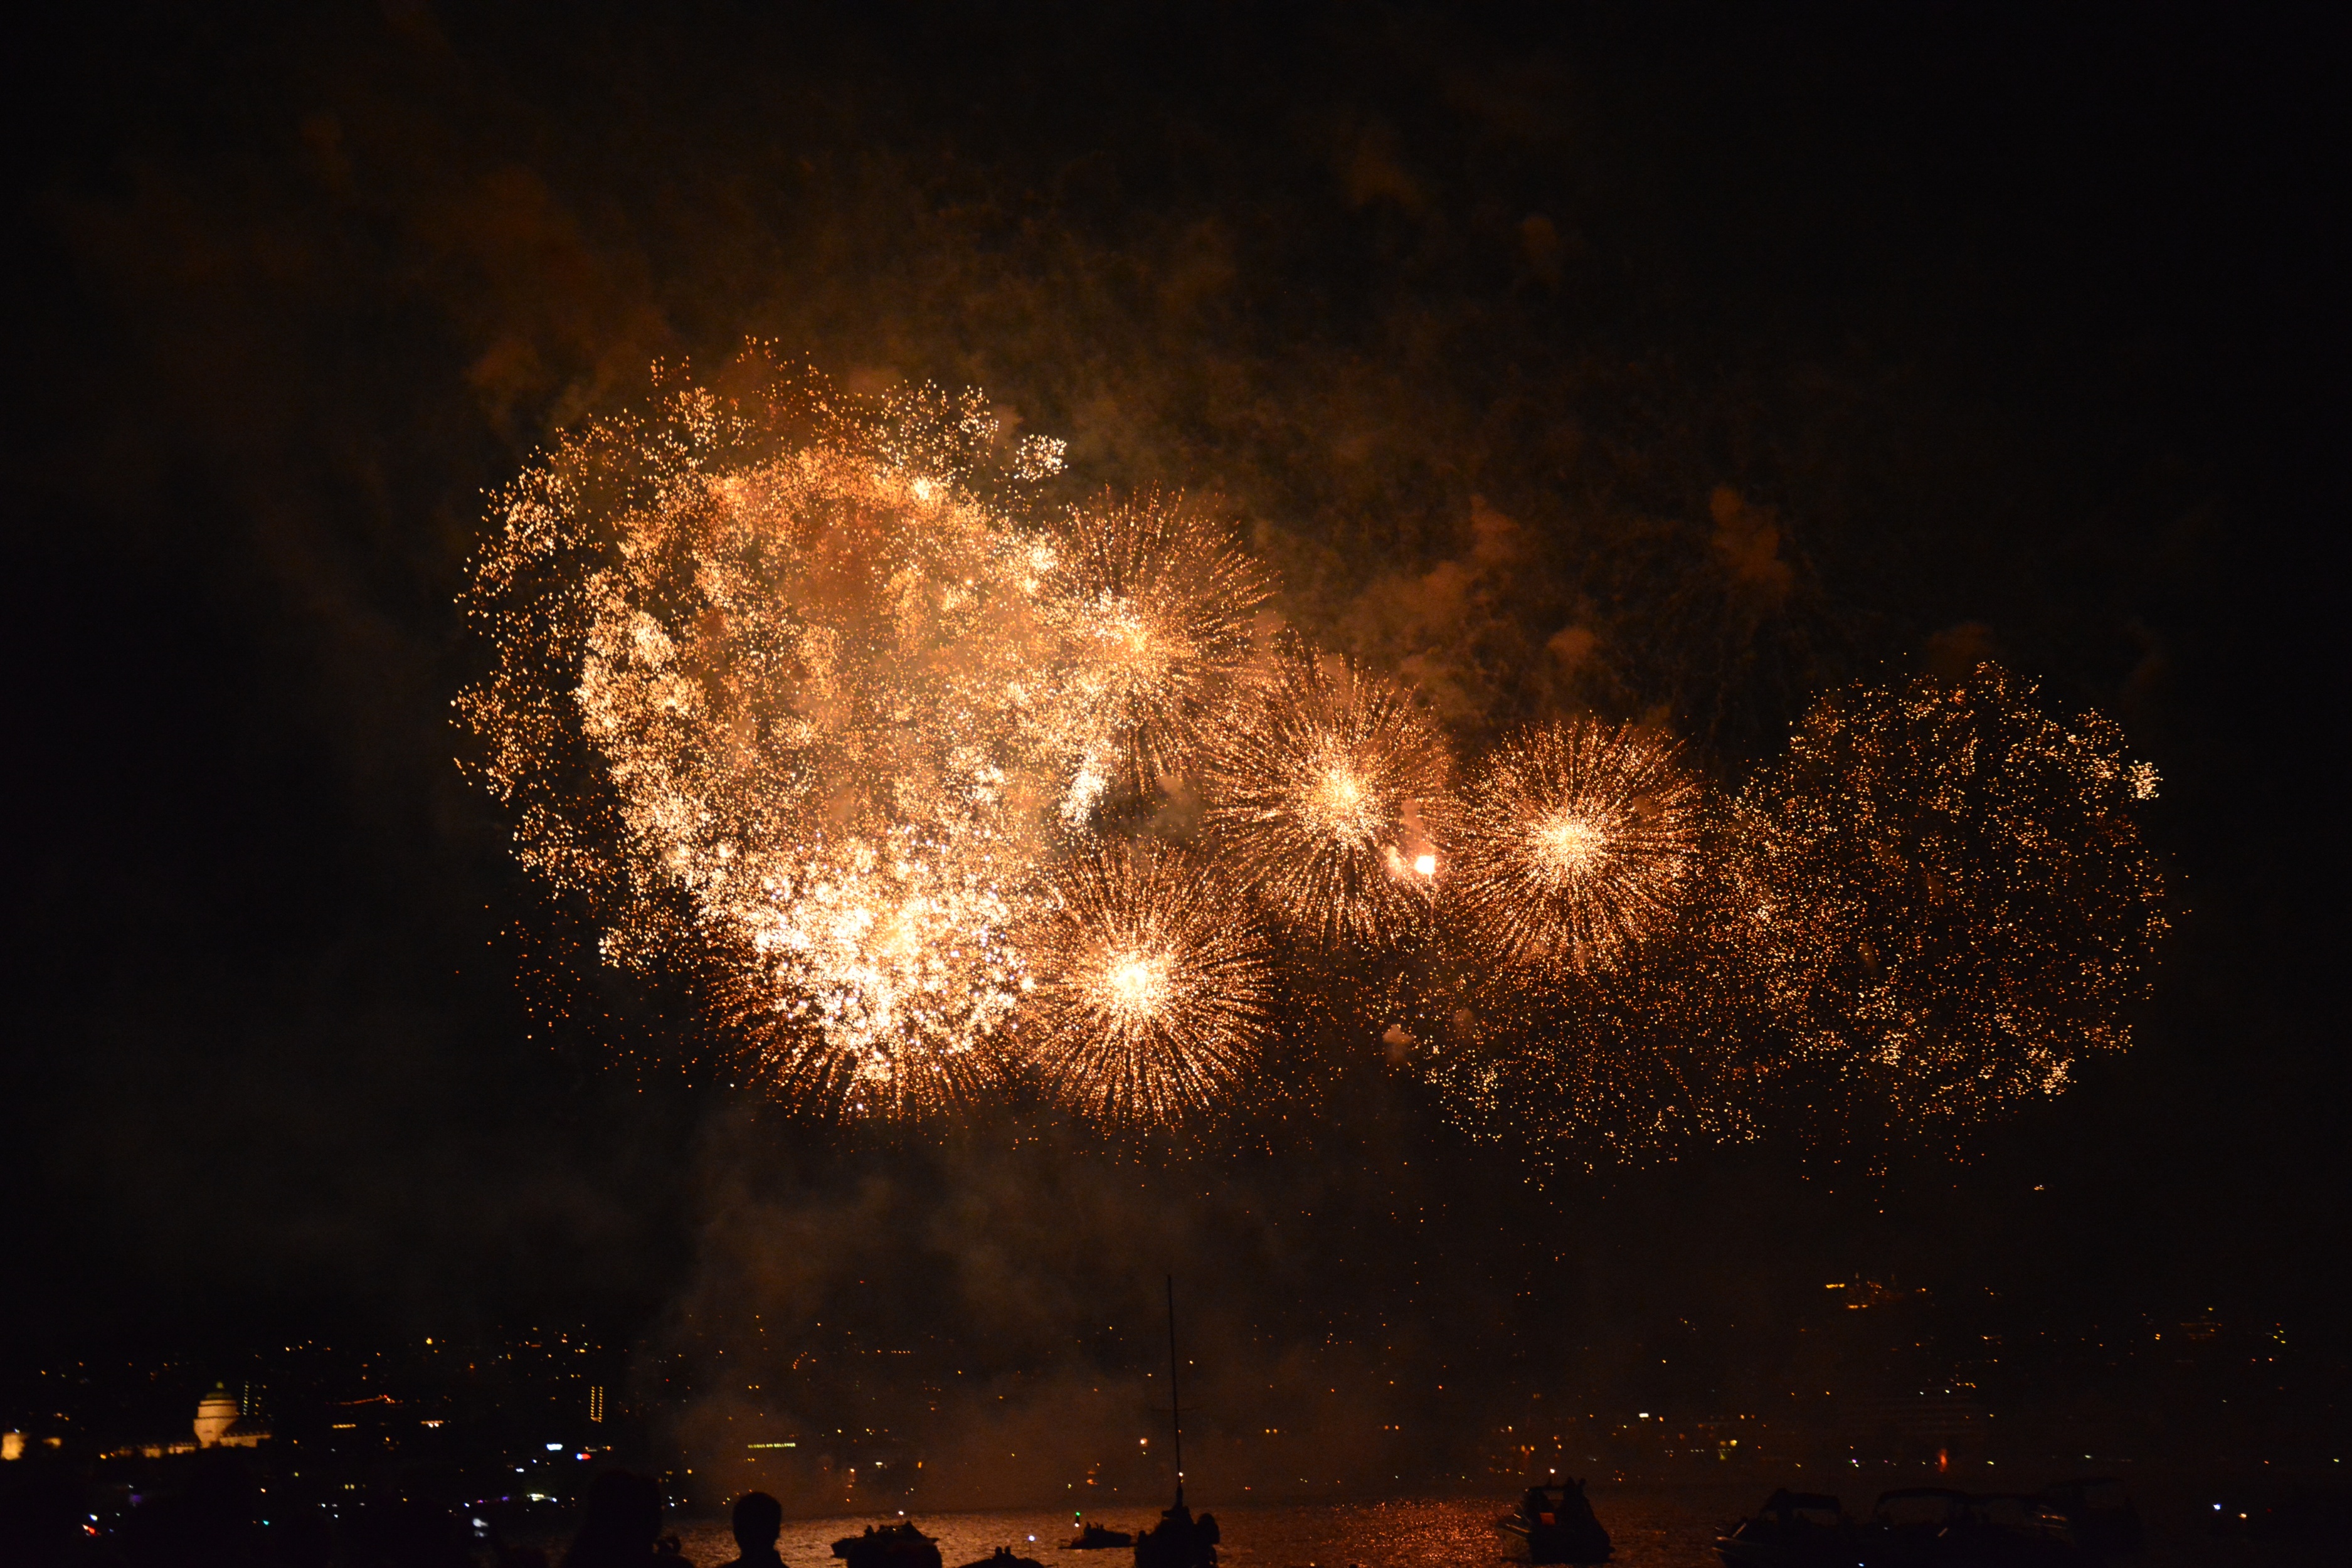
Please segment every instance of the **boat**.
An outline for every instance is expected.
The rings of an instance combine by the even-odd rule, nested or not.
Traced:
[[[2084,1568],[2103,1561],[2104,1555],[2085,1550],[2067,1528],[2064,1518],[2042,1494],[1976,1494],[1969,1499],[1969,1521],[1955,1533],[1953,1557],[1958,1562],[2002,1568]]]
[[[833,1542],[832,1555],[844,1561],[847,1568],[942,1568],[942,1560],[936,1540],[922,1533],[911,1520],[890,1525],[866,1527],[864,1533],[843,1538]]]
[[[1849,1520],[1836,1497],[1777,1489],[1755,1515],[1734,1522],[1718,1534],[1715,1551],[1726,1568],[2091,1568],[2123,1545],[2095,1545],[2094,1541],[2123,1542],[2116,1494],[2100,1489],[2086,1504],[2069,1489],[2079,1483],[2064,1483],[2041,1493],[1974,1494],[1948,1488],[1907,1488],[1881,1493],[1867,1521]],[[2088,1528],[2074,1523],[2066,1507],[2075,1506]],[[2102,1538],[2100,1521],[2106,1521],[2116,1533]],[[2137,1515],[2128,1515],[2136,1542]]]
[[[961,1568],[1044,1568],[1043,1564],[1034,1559],[1016,1555],[1010,1546],[1000,1546],[988,1557],[962,1565]]]
[[[1496,1521],[1511,1552],[1532,1563],[1598,1563],[1607,1562],[1613,1552],[1611,1540],[1591,1508],[1581,1480],[1570,1479],[1564,1484],[1538,1485],[1528,1489],[1517,1511]]]
[[[1853,1522],[1845,1516],[1837,1496],[1776,1489],[1756,1513],[1726,1526],[1716,1541],[1716,1552],[1727,1568],[1842,1568],[1859,1563]]]
[[[1214,1568],[1221,1531],[1213,1514],[1205,1513],[1194,1518],[1184,1500],[1180,1489],[1175,1503],[1162,1513],[1160,1524],[1142,1532],[1135,1541],[1135,1568]]]
[[[1078,1535],[1068,1543],[1065,1550],[1081,1551],[1131,1547],[1134,1543],[1134,1536],[1128,1532],[1112,1531],[1097,1523],[1085,1525]]]
[[[1167,1279],[1172,1453],[1176,1484],[1174,1500],[1162,1513],[1160,1523],[1138,1535],[1133,1545],[1136,1568],[1215,1568],[1221,1531],[1213,1515],[1205,1512],[1195,1518],[1186,1501],[1183,1484],[1178,1354],[1172,1274]]]
[[[1959,1561],[1960,1537],[1971,1522],[1969,1494],[1948,1488],[1906,1488],[1881,1493],[1869,1517],[1856,1529],[1857,1561],[1879,1568],[1941,1568]]]
[[[1882,1493],[1868,1521],[1854,1532],[1854,1562],[1867,1568],[2088,1568],[2102,1559],[2066,1539],[2059,1517],[2039,1494],[1973,1494],[1943,1488],[1912,1488]]]

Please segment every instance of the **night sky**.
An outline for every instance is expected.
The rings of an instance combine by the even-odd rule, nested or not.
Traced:
[[[2288,14],[2125,7],[2069,21],[1970,7],[1135,7],[450,6],[46,16],[17,36],[8,92],[7,1020],[0,1092],[6,1354],[236,1350],[280,1329],[390,1337],[552,1318],[672,1338],[751,1306],[950,1338],[1008,1368],[1126,1364],[1087,1327],[1144,1331],[1164,1268],[1197,1282],[1206,1344],[1237,1366],[1313,1344],[1421,1370],[1593,1345],[1592,1365],[1684,1335],[1689,1394],[1777,1378],[1824,1281],[1896,1279],[2056,1326],[2213,1312],[2343,1346],[2347,1176],[2342,795],[2345,368],[2337,40]],[[1464,736],[1558,710],[1664,718],[1730,784],[1769,759],[1819,690],[1999,658],[2062,706],[2106,711],[2165,778],[2144,827],[2167,859],[2175,929],[2130,1055],[2091,1064],[2071,1093],[1942,1153],[1868,1162],[1782,1141],[1530,1186],[1517,1163],[1462,1144],[1371,1063],[1319,1124],[1241,1152],[1108,1156],[1052,1132],[848,1145],[728,1093],[711,1074],[607,1049],[687,1032],[614,977],[585,976],[614,1021],[550,1034],[518,982],[551,923],[493,803],[459,775],[449,700],[487,660],[455,605],[491,489],[560,427],[644,396],[651,361],[717,366],[753,335],[853,384],[971,384],[1069,449],[1074,482],[1213,495],[1281,572],[1294,619],[1422,685]],[[1776,530],[1792,586],[1759,611],[1710,578],[1726,493]],[[1496,513],[1536,542],[1531,569],[1480,575],[1472,520]],[[1547,644],[1568,623],[1598,629],[1591,658],[1564,668]]]

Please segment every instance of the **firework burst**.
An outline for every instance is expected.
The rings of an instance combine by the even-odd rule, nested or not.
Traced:
[[[1108,789],[1114,766],[1139,788],[1192,765],[1204,721],[1250,654],[1253,625],[1272,589],[1261,567],[1236,550],[1222,530],[1177,502],[1155,497],[1123,502],[1107,496],[1092,506],[1071,509],[1057,533],[1062,570],[1056,574],[1052,606],[1061,634],[1080,654],[1075,671],[1087,687],[1076,697],[1097,710],[1103,737],[1095,765],[1066,803],[1066,814],[1076,821]]]
[[[1165,1123],[1200,1113],[1232,1097],[1270,1023],[1265,1000],[1270,974],[1264,945],[1249,924],[1235,921],[1225,891],[1186,856],[1154,847],[1104,850],[1067,866],[1049,910],[1027,933],[1038,976],[1024,1014],[1034,1020],[1034,1058],[1059,1100],[1088,1115],[1112,1123]]]
[[[1498,748],[1465,795],[1449,890],[1472,915],[1471,929],[1488,952],[1510,964],[1574,966],[1610,962],[1674,910],[1693,867],[1700,791],[1679,765],[1675,746],[1632,725],[1607,726],[1587,719],[1538,727]]]
[[[1424,910],[1441,868],[1440,835],[1451,813],[1447,791],[1450,761],[1442,740],[1413,706],[1406,690],[1339,660],[1318,661],[1292,647],[1282,652],[1270,677],[1244,694],[1211,752],[1208,771],[1213,801],[1206,818],[1240,883],[1253,888],[1287,922],[1331,940],[1379,940]]]
[[[837,1114],[901,1114],[954,1103],[997,1073],[1024,967],[1006,934],[1040,883],[1059,801],[1102,738],[1102,718],[1069,670],[1090,658],[1055,629],[1052,552],[982,498],[1050,465],[1050,449],[1003,447],[983,403],[926,390],[861,404],[781,387],[750,406],[689,390],[646,419],[599,424],[568,439],[503,497],[503,529],[478,563],[471,607],[497,640],[499,666],[460,706],[486,743],[486,780],[517,807],[523,859],[600,912],[606,959],[640,967],[685,962],[705,976],[751,1076],[780,1096]]]
[[[2128,1047],[2127,1005],[2143,993],[2156,946],[2167,928],[2157,860],[2140,841],[2133,808],[2155,793],[2153,770],[2125,762],[2120,731],[2096,713],[2065,723],[2043,711],[2034,688],[1988,663],[1960,684],[1924,679],[1895,689],[1854,688],[1822,698],[1798,729],[1788,758],[1745,798],[1738,874],[1746,883],[1775,1012],[1801,1051],[1889,1101],[1900,1121],[1973,1121],[2031,1097],[2062,1091],[2081,1056]]]
[[[2164,921],[2158,869],[2132,819],[2156,782],[2104,719],[2054,720],[2027,687],[1988,665],[1968,681],[1832,693],[1801,725],[1786,760],[1718,812],[1660,736],[1585,721],[1535,729],[1496,751],[1457,806],[1445,743],[1405,689],[1279,635],[1265,666],[1250,663],[1268,583],[1222,531],[1174,501],[1100,500],[1040,524],[1034,486],[1059,462],[1053,442],[1008,442],[979,394],[852,397],[754,364],[739,399],[689,388],[567,437],[505,491],[465,603],[496,652],[492,672],[458,699],[482,781],[512,808],[519,856],[556,889],[604,962],[688,986],[744,1077],[795,1108],[845,1118],[927,1117],[1035,1075],[1087,1118],[1121,1125],[1194,1117],[1243,1093],[1272,1024],[1270,951],[1234,908],[1247,897],[1307,940],[1288,947],[1296,1012],[1420,1066],[1466,1128],[1518,1142],[1541,1166],[1645,1159],[1748,1131],[1765,1078],[1849,1084],[1891,1125],[1959,1124],[2063,1086],[2084,1052],[2122,1048]],[[1203,787],[1202,862],[1168,848],[1105,847],[1108,824],[1171,774]]]

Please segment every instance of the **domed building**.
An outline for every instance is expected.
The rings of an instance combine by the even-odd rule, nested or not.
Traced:
[[[270,1436],[267,1426],[245,1415],[240,1401],[219,1384],[199,1402],[194,1424],[194,1436],[200,1447],[253,1447]]]

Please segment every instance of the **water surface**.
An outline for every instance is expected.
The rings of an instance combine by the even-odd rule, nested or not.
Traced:
[[[1221,1563],[1233,1568],[1411,1568],[1499,1563],[1502,1542],[1493,1522],[1516,1500],[1496,1496],[1332,1504],[1243,1504],[1212,1507],[1222,1527]],[[1745,1494],[1702,1489],[1597,1488],[1591,1494],[1616,1547],[1612,1562],[1625,1568],[1694,1568],[1717,1563],[1711,1549],[1715,1523],[1738,1510]],[[1074,1533],[1067,1510],[1015,1510],[915,1516],[922,1530],[939,1540],[945,1568],[973,1563],[1003,1544],[1051,1568],[1131,1568],[1132,1553],[1125,1550],[1084,1552],[1061,1550]],[[832,1568],[831,1542],[878,1521],[876,1515],[786,1521],[779,1550],[791,1568]],[[700,1523],[679,1530],[684,1554],[699,1568],[732,1561],[736,1548],[723,1523]],[[1091,1509],[1087,1521],[1133,1532],[1158,1521],[1155,1509]]]
[[[1223,1568],[1490,1568],[1506,1561],[1494,1522],[1517,1499],[1497,1495],[1394,1500],[1373,1503],[1210,1504],[1223,1529]],[[1717,1568],[1712,1547],[1717,1526],[1759,1504],[1769,1486],[1595,1484],[1588,1493],[1614,1545],[1613,1568]],[[2149,1478],[2133,1487],[2151,1540],[2127,1568],[2288,1568],[2345,1560],[2331,1549],[2214,1539],[2205,1528],[2206,1494],[2198,1477],[2166,1482]],[[940,1542],[944,1568],[961,1568],[1005,1545],[1052,1568],[1133,1568],[1127,1550],[1082,1552],[1061,1550],[1074,1533],[1066,1509],[915,1514],[919,1526]],[[835,1568],[831,1542],[899,1517],[868,1515],[787,1521],[779,1547],[790,1568]],[[735,1558],[735,1546],[723,1521],[698,1521],[677,1527],[685,1559],[698,1568],[714,1568]],[[1088,1510],[1088,1520],[1119,1531],[1137,1531],[1157,1521],[1155,1509],[1114,1507]],[[1871,1496],[1853,1495],[1847,1506],[1866,1514]]]

